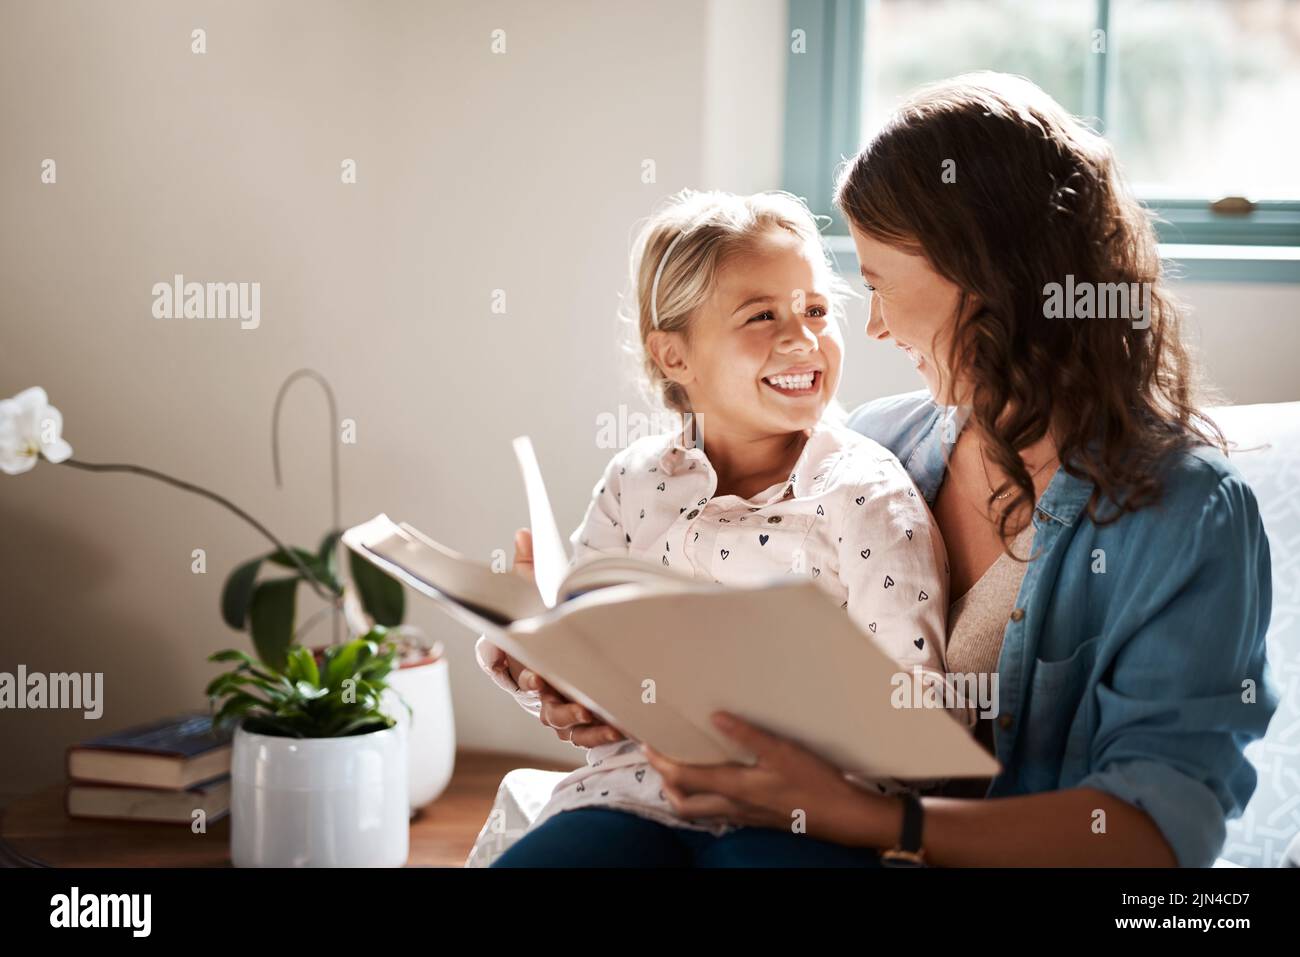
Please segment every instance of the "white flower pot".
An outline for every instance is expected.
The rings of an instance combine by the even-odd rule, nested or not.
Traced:
[[[442,644],[437,644],[428,659],[403,666],[389,674],[387,680],[390,688],[400,693],[412,710],[410,715],[390,691],[385,694],[383,710],[407,730],[409,763],[408,770],[410,808],[412,812],[438,798],[448,785],[454,769],[456,742],[448,663],[442,652]]]
[[[232,863],[237,867],[399,867],[408,860],[409,838],[406,731],[400,725],[383,731],[345,737],[305,739],[269,736],[237,730],[233,741],[232,768],[231,841]]]

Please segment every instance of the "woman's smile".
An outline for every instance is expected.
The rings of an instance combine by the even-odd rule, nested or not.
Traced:
[[[910,346],[905,344],[896,342],[896,346],[904,352],[916,368],[919,369],[924,365],[924,357]]]

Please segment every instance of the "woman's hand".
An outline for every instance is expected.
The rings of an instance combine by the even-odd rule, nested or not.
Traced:
[[[675,762],[645,746],[647,757],[665,780],[665,794],[679,816],[694,820],[720,820],[739,825],[785,829],[799,826],[810,836],[850,846],[892,847],[901,829],[902,801],[872,794],[850,783],[839,770],[799,745],[767,733],[722,711],[713,715],[715,727],[758,757],[753,767],[736,764],[693,766]]]

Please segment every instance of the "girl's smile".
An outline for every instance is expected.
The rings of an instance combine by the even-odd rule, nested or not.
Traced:
[[[762,382],[780,395],[791,398],[804,398],[819,395],[823,374],[821,369],[794,369],[779,374],[763,377]]]

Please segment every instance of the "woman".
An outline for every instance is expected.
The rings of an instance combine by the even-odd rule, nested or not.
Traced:
[[[1221,433],[1197,411],[1194,371],[1180,339],[1179,310],[1165,290],[1151,222],[1122,185],[1110,147],[1027,80],[982,72],[925,88],[904,105],[843,172],[837,192],[872,297],[867,335],[907,351],[929,391],[870,402],[852,415],[851,424],[897,454],[931,506],[946,542],[952,575],[947,670],[997,676],[998,711],[978,731],[1004,768],[995,779],[914,800],[866,793],[810,752],[721,714],[718,727],[759,756],[756,766],[689,767],[649,752],[679,815],[789,831],[792,809],[802,809],[812,838],[939,866],[1211,865],[1223,843],[1225,819],[1243,809],[1256,783],[1242,748],[1264,733],[1277,702],[1265,679],[1264,639],[1271,603],[1269,549],[1253,495],[1227,458]],[[583,712],[526,671],[519,683],[542,694],[541,720],[581,747],[608,740],[611,728],[579,722]],[[1059,309],[1061,289],[1090,299],[1091,308]]]

